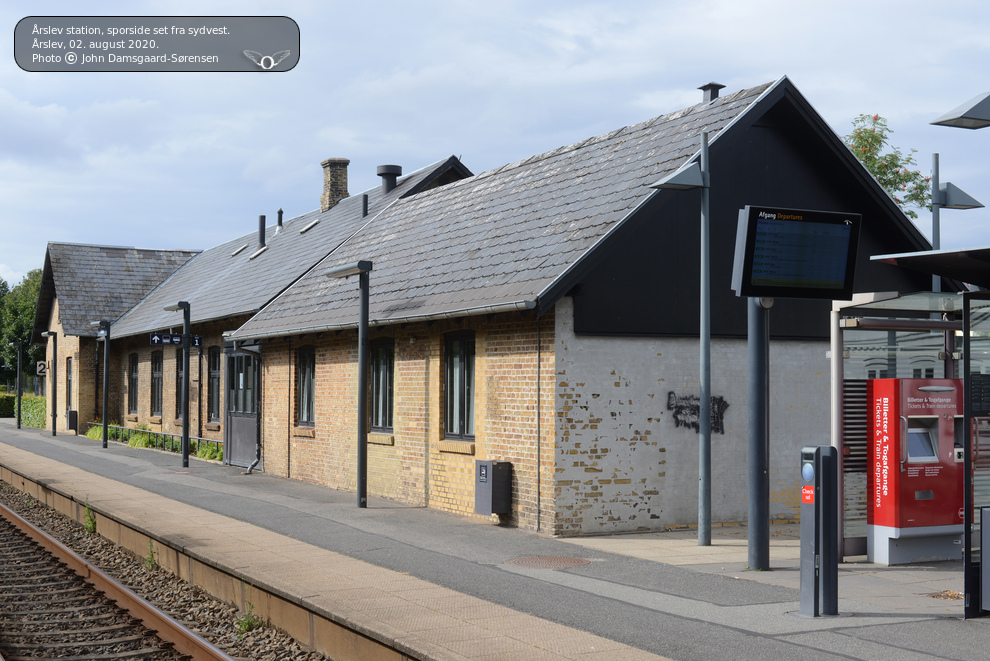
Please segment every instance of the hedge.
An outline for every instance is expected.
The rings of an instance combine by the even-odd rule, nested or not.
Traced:
[[[6,394],[0,394],[0,418],[11,418],[16,416],[16,395],[4,393]]]
[[[26,395],[22,399],[22,426],[32,427],[44,429],[46,426],[46,417],[47,411],[46,398]]]

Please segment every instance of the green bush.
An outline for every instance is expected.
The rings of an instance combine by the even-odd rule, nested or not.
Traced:
[[[0,394],[0,418],[11,418],[16,416],[16,395],[3,393],[5,394]]]
[[[200,443],[195,454],[196,457],[208,460],[222,461],[223,455],[222,446],[210,443]]]
[[[102,440],[103,434],[103,427],[101,423],[92,423],[89,427],[85,435],[87,439],[96,440]]]
[[[46,403],[46,398],[30,395],[25,395],[22,399],[22,426],[45,429],[46,425],[46,416],[47,412]]]
[[[150,435],[143,431],[135,431],[128,432],[128,438],[127,442],[130,447],[139,448],[146,448],[150,446]]]

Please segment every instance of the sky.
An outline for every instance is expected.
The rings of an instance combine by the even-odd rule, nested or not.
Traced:
[[[0,6],[0,26],[8,36],[0,68],[0,276],[13,287],[29,270],[42,267],[48,241],[159,248],[204,249],[256,230],[260,213],[272,224],[280,207],[288,219],[318,208],[323,176],[320,162],[330,157],[348,157],[350,194],[381,185],[375,167],[398,163],[406,173],[455,154],[476,173],[701,102],[700,85],[713,81],[726,85],[722,95],[787,76],[839,135],[846,135],[858,113],[881,114],[892,128],[891,144],[906,152],[916,148],[918,169],[929,175],[933,153],[940,153],[940,177],[990,205],[990,129],[978,131],[931,126],[931,120],[990,88],[990,3],[980,0],[919,1],[716,0],[528,1],[382,0],[372,3],[330,0],[151,2],[5,0]],[[25,16],[289,16],[300,26],[299,63],[289,72],[26,72],[14,62],[14,26]],[[990,212],[983,209],[941,212],[941,248],[990,246]],[[917,222],[925,236],[931,235],[931,215],[922,209]]]

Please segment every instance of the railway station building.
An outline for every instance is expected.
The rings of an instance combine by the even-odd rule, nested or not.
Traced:
[[[347,159],[325,160],[321,208],[195,254],[113,322],[111,329],[113,420],[177,432],[178,347],[150,347],[149,334],[181,332],[181,313],[163,311],[180,300],[190,303],[193,334],[201,337],[190,371],[190,433],[224,440],[225,462],[339,489],[356,489],[359,279],[328,276],[337,267],[367,261],[370,332],[367,398],[369,494],[474,517],[477,459],[511,464],[511,511],[501,522],[557,536],[660,530],[696,523],[698,467],[699,190],[658,190],[650,185],[698,158],[700,132],[710,139],[713,522],[734,523],[747,519],[747,422],[746,303],[729,289],[738,213],[746,205],[859,213],[863,218],[854,291],[916,291],[928,289],[929,276],[869,260],[871,255],[926,250],[928,242],[786,77],[768,84],[720,96],[717,85],[707,85],[700,104],[475,175],[453,156],[403,176],[398,166],[380,166],[383,186],[351,196],[347,190]],[[771,518],[796,519],[799,506],[798,449],[829,443],[829,301],[779,300],[770,312]],[[53,295],[48,316],[38,315],[37,333],[60,324],[61,296]]]

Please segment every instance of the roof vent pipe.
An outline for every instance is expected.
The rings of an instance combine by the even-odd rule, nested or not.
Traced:
[[[276,233],[277,235],[283,228],[283,210],[280,208],[278,211]]]
[[[362,194],[362,217],[366,217],[368,214],[368,209],[369,199],[367,194]]]
[[[264,248],[266,245],[265,237],[266,223],[266,215],[259,215],[259,248]]]
[[[397,177],[402,175],[402,168],[398,165],[381,165],[377,167],[377,175],[382,177],[382,190],[383,194],[387,194],[396,187],[396,183]]]
[[[726,86],[715,82],[711,82],[698,88],[703,91],[703,103],[709,103],[719,97],[719,90]]]

